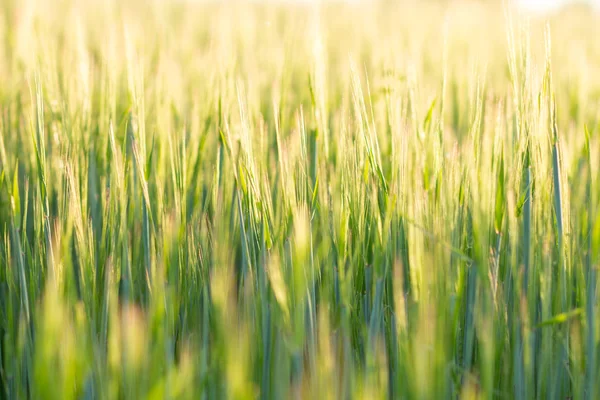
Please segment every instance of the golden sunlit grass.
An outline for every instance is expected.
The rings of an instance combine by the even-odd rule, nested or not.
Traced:
[[[580,6],[531,20],[496,2],[399,2],[302,4],[86,0],[1,0],[0,35],[0,398],[96,399],[185,398],[411,398],[593,399],[599,395],[597,270],[600,260],[599,166],[600,70],[600,17]]]

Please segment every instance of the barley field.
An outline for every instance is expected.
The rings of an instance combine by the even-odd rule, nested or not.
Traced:
[[[600,245],[600,15],[584,5],[574,5],[549,14],[527,15],[508,1],[218,2],[147,0],[0,0],[0,399],[596,399],[600,397],[600,319],[598,285]]]

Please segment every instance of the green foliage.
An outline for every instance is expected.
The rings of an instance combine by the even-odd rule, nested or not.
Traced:
[[[598,16],[575,8],[548,18],[528,18],[495,3],[430,2],[319,4],[271,4],[73,0],[56,2],[2,0],[0,39],[0,399],[159,399],[404,398],[594,399],[600,393],[597,276],[600,263],[599,120],[600,98]]]

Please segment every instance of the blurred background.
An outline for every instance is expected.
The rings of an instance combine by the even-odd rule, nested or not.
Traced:
[[[555,10],[565,6],[578,4],[583,5],[591,5],[595,8],[600,7],[600,0],[518,0],[519,4],[524,8],[529,10],[538,11],[542,11]]]

